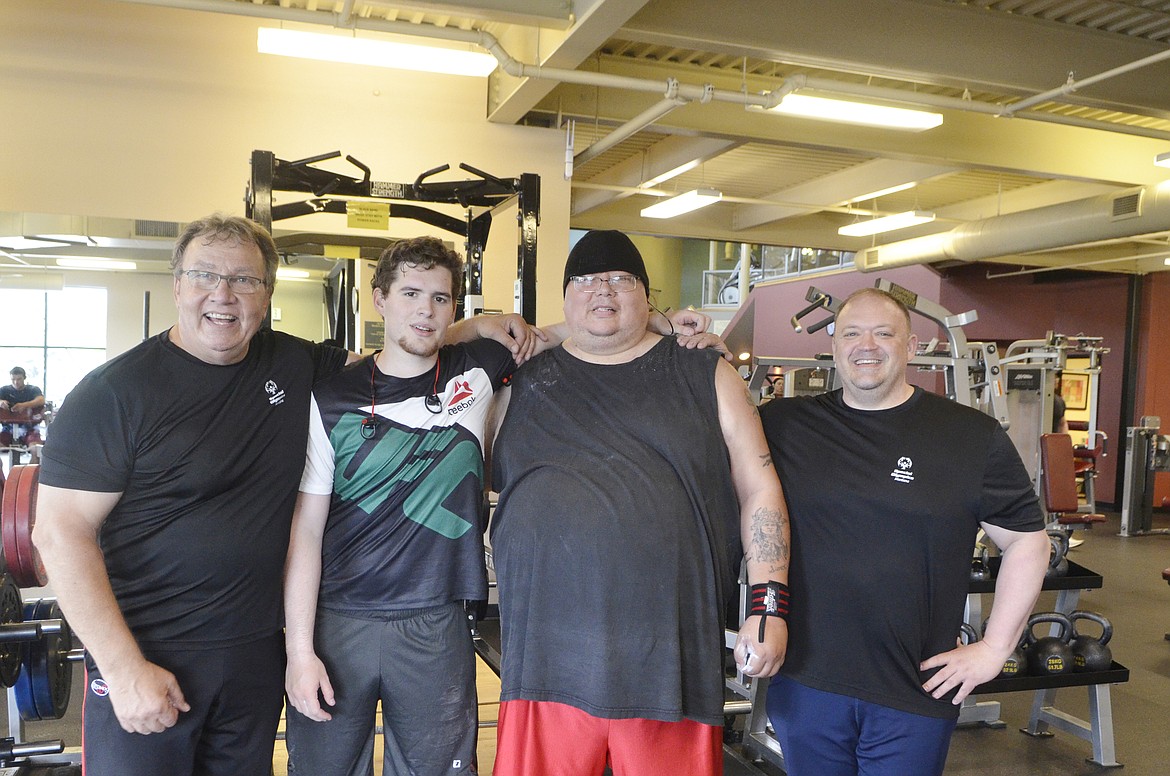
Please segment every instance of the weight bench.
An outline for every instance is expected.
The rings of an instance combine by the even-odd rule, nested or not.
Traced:
[[[1042,434],[1041,440],[1042,488],[1045,508],[1049,522],[1064,530],[1087,529],[1095,523],[1105,522],[1106,518],[1104,514],[1079,512],[1079,502],[1076,486],[1076,465],[1071,437],[1067,434]]]

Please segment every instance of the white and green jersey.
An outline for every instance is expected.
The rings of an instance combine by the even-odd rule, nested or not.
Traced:
[[[436,368],[409,379],[382,374],[371,356],[315,386],[310,413],[310,432],[301,492],[333,496],[324,535],[319,605],[333,611],[361,616],[434,606],[458,600],[486,599],[483,536],[483,439],[492,396],[516,368],[508,350],[492,340],[442,347]]]

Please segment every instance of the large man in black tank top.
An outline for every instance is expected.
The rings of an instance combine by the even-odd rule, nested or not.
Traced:
[[[787,590],[788,524],[783,497],[754,407],[738,374],[713,351],[684,349],[648,331],[648,278],[640,254],[628,237],[616,232],[590,232],[572,249],[565,273],[565,317],[570,336],[563,345],[538,356],[515,376],[510,406],[494,450],[494,484],[501,494],[491,531],[503,626],[503,670],[498,752],[494,772],[499,775],[593,773],[608,760],[618,773],[709,776],[721,772],[724,606],[734,586],[741,542],[746,551],[749,580],[778,594]],[[735,657],[751,676],[772,676],[784,660],[788,630],[781,617],[751,616],[740,632]]]

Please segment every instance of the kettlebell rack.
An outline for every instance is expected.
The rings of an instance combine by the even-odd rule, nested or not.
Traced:
[[[1002,728],[1006,723],[999,719],[1000,703],[996,701],[979,701],[977,695],[1031,690],[1034,694],[1028,725],[1020,731],[1032,736],[1045,737],[1053,735],[1049,728],[1055,728],[1090,742],[1094,753],[1089,762],[1106,767],[1121,767],[1116,758],[1110,689],[1111,685],[1129,681],[1129,669],[1114,660],[1108,670],[1048,676],[1027,676],[995,679],[978,686],[961,706],[959,725],[979,724]],[[1103,588],[1103,577],[1070,560],[1067,575],[1046,577],[1041,590],[1058,592],[1054,611],[1067,615],[1076,610],[1081,591]],[[970,581],[966,621],[978,630],[983,618],[981,595],[994,592],[1000,557],[989,558],[990,579]],[[1088,688],[1089,720],[1080,719],[1055,707],[1058,689],[1081,686]],[[1052,625],[1050,635],[1057,635],[1060,626]]]

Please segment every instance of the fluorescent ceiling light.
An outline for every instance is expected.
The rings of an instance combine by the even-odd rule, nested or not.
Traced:
[[[869,220],[860,221],[838,228],[838,234],[845,236],[864,236],[891,231],[929,222],[935,220],[935,213],[915,210]]]
[[[302,279],[309,278],[311,273],[306,270],[284,267],[279,267],[275,276],[279,279]]]
[[[32,250],[46,248],[61,248],[70,245],[70,242],[43,238],[32,236],[28,237],[24,236],[5,236],[0,238],[0,248],[5,250],[16,251]]]
[[[77,269],[113,270],[135,270],[137,266],[135,262],[96,257],[87,258],[57,258],[55,262],[58,266]]]
[[[652,188],[661,183],[671,179],[691,170],[696,168],[700,163],[700,159],[694,159],[659,175],[651,178],[639,184],[639,188]]]
[[[493,55],[477,52],[339,35],[270,28],[259,28],[257,48],[260,53],[336,62],[446,74],[486,77],[495,69],[497,62]]]
[[[831,121],[913,131],[921,131],[941,125],[944,117],[939,113],[799,94],[790,94],[785,96],[779,104],[769,110],[780,114]]]
[[[1164,167],[1170,167],[1170,152],[1163,152],[1155,157],[1154,165]]]
[[[670,218],[701,208],[719,201],[722,197],[722,193],[711,188],[701,188],[692,190],[644,208],[640,212],[641,216],[651,218]]]
[[[879,198],[894,193],[910,189],[916,186],[917,182],[912,181],[910,182],[894,186],[854,197],[846,201],[845,205]]]

